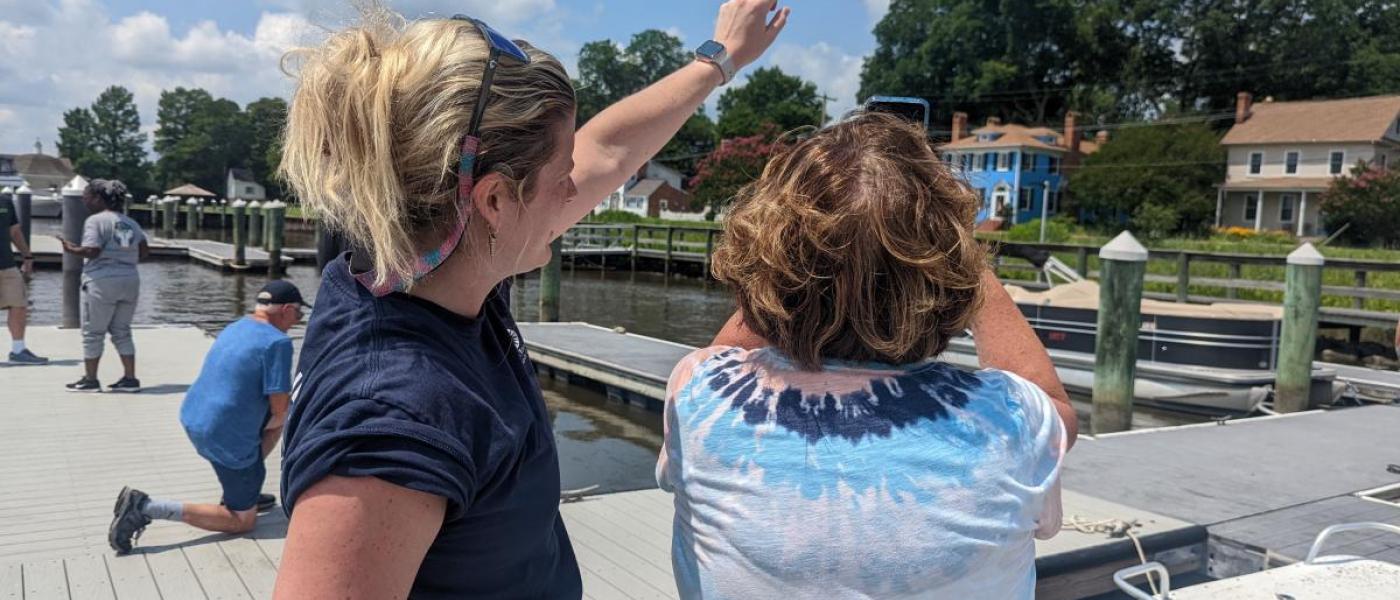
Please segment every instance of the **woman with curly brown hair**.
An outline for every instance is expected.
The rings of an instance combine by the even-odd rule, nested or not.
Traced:
[[[726,223],[726,238],[714,257],[714,275],[735,290],[739,311],[711,345],[679,363],[668,385],[665,441],[657,469],[658,483],[675,494],[673,565],[683,598],[876,597],[1031,599],[1034,592],[1034,537],[1048,537],[1060,529],[1058,478],[1060,460],[1076,435],[1076,417],[1043,347],[987,266],[985,252],[971,233],[978,200],[940,161],[921,130],[889,115],[862,114],[818,133],[774,157],[758,181],[743,191]],[[953,336],[972,329],[983,369],[969,373],[935,360]]]

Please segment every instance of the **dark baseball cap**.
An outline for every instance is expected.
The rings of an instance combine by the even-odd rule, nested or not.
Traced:
[[[259,304],[299,304],[308,308],[313,308],[310,304],[305,302],[298,288],[290,282],[283,280],[273,280],[264,285],[257,295],[255,300]]]

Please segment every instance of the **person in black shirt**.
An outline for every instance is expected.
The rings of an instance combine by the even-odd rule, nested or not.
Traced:
[[[350,250],[327,265],[300,357],[284,439],[282,494],[291,521],[274,595],[278,598],[581,598],[580,571],[559,513],[559,462],[548,413],[509,305],[509,277],[539,268],[550,259],[550,244],[633,174],[665,144],[712,91],[768,49],[788,19],[775,0],[732,0],[720,6],[715,39],[701,46],[696,62],[603,111],[578,130],[572,82],[556,58],[467,17],[406,22],[371,2],[362,23],[301,54],[299,80],[289,108],[281,172],[305,204],[348,240]]]

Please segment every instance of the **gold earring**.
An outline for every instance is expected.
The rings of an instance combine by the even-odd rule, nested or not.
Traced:
[[[489,230],[489,249],[490,255],[494,256],[497,251],[496,245],[497,241],[497,233],[493,230]]]

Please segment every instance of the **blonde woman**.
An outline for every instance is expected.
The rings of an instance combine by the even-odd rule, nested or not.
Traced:
[[[991,272],[972,230],[978,199],[937,157],[920,128],[888,115],[866,114],[828,128],[773,158],[758,181],[741,195],[726,222],[726,236],[714,259],[714,275],[735,291],[740,311],[709,348],[697,351],[678,364],[668,386],[665,441],[657,469],[659,484],[675,494],[673,565],[682,598],[983,598],[1031,600],[1035,582],[1033,537],[1053,535],[1060,527],[1058,476],[1060,460],[1076,434],[1076,418],[1044,348]],[[983,370],[968,373],[936,360],[950,339],[971,327]]]
[[[546,264],[552,242],[658,151],[712,91],[766,51],[788,20],[773,0],[733,0],[720,6],[714,39],[696,53],[704,57],[601,113],[576,132],[574,90],[559,61],[539,49],[505,38],[480,21],[464,17],[409,22],[372,7],[361,23],[300,56],[300,79],[287,120],[282,173],[305,202],[356,248],[327,265],[304,343],[286,427],[282,488],[290,524],[275,594],[276,598],[580,598],[580,571],[558,512],[559,472],[551,425],[528,358],[508,309],[508,278]]]

